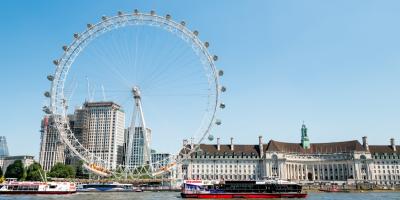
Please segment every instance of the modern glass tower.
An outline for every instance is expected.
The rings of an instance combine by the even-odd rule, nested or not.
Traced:
[[[10,156],[9,155],[8,148],[6,138],[5,136],[0,136],[0,157]]]
[[[137,167],[145,165],[150,164],[150,161],[146,153],[147,152],[151,152],[149,148],[146,144],[146,140],[144,130],[143,132],[143,127],[135,127],[135,132],[131,133],[132,128],[128,128],[125,140],[126,140],[126,143],[130,143],[129,142],[132,136],[133,137],[131,142],[132,142],[130,149],[128,144],[127,146],[126,147],[126,164],[129,169],[133,169]],[[147,129],[146,133],[148,138],[151,139],[151,129],[147,128],[145,129]]]

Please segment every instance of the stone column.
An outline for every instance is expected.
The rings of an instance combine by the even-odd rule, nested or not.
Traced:
[[[324,165],[321,164],[320,166],[322,169],[322,179],[320,180],[325,180],[325,170]]]
[[[315,173],[315,166],[313,163],[312,168],[312,180],[315,181],[315,177],[317,173]]]
[[[305,166],[305,179],[308,180],[308,169],[309,165],[307,163]]]
[[[303,167],[302,164],[299,164],[299,180],[302,180],[302,171]]]

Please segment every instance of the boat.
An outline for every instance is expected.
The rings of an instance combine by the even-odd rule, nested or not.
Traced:
[[[130,192],[135,191],[132,184],[123,184],[115,182],[111,183],[94,183],[82,184],[78,184],[77,189],[78,192]]]
[[[136,191],[134,192],[142,192],[144,191],[140,188],[138,188],[134,190]]]
[[[303,198],[307,197],[307,193],[302,193],[302,186],[298,184],[291,182],[282,180],[268,179],[270,180],[256,181],[216,181],[194,180],[185,180],[182,186],[181,197],[184,198],[215,199],[222,198],[265,198]]]
[[[319,191],[324,192],[350,192],[350,190],[348,189],[339,188],[337,185],[331,185],[331,186],[327,188],[323,188],[319,189]]]
[[[8,181],[0,185],[0,194],[10,194],[8,195],[15,194],[68,194],[75,193],[76,191],[76,187],[75,183],[69,182],[41,182],[33,181],[35,182],[15,181]]]

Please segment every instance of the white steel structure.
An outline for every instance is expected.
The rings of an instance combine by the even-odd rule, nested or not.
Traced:
[[[141,166],[146,165],[151,166],[151,149],[150,145],[151,137],[151,131],[147,128],[142,107],[141,96],[139,88],[135,86],[132,90],[134,101],[135,106],[130,127],[128,134],[128,138],[129,138],[128,142],[126,159],[125,163],[127,169],[132,169]]]
[[[146,26],[158,28],[173,34],[189,45],[200,61],[205,73],[208,84],[208,96],[207,109],[197,131],[193,131],[195,135],[193,137],[193,146],[197,145],[209,136],[213,124],[220,125],[221,121],[216,118],[216,111],[220,108],[225,108],[225,104],[220,102],[220,93],[226,91],[225,87],[219,85],[219,77],[223,75],[223,70],[217,70],[214,62],[217,61],[218,57],[209,53],[208,48],[210,43],[201,41],[198,36],[199,31],[190,31],[186,26],[185,22],[176,22],[172,20],[170,15],[162,16],[156,15],[154,11],[147,13],[142,13],[136,10],[132,13],[126,13],[118,12],[118,15],[111,17],[102,17],[101,21],[95,24],[87,24],[87,29],[79,34],[74,34],[74,39],[70,45],[63,47],[64,52],[61,57],[52,62],[56,65],[55,73],[47,77],[51,84],[51,90],[45,93],[46,97],[50,98],[50,105],[43,108],[44,112],[48,114],[61,116],[60,118],[56,118],[55,123],[62,140],[72,152],[85,162],[87,168],[97,175],[104,176],[110,176],[115,174],[115,170],[103,158],[96,155],[82,145],[76,138],[70,128],[67,120],[68,98],[65,94],[64,86],[72,65],[77,57],[83,52],[89,43],[105,33],[124,27],[133,26]],[[134,169],[130,169],[131,174],[135,174],[146,173],[152,175],[157,175],[164,172],[152,170],[150,162],[150,152],[148,147],[149,140],[140,103],[140,98],[135,98],[135,102],[140,106],[135,107],[141,118],[140,124],[143,128],[146,142],[145,160],[149,160],[148,167],[140,167],[146,171]],[[167,171],[189,157],[197,148],[188,148],[180,152],[181,156],[176,156],[169,166],[163,168],[163,171]],[[134,96],[140,97],[139,90],[133,90]],[[122,166],[126,171],[127,167]]]

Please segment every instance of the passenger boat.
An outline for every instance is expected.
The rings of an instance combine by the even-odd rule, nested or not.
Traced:
[[[122,184],[115,182],[113,183],[96,183],[82,184],[78,184],[77,189],[78,192],[130,192],[135,191],[132,184]]]
[[[0,185],[0,194],[66,194],[75,193],[76,191],[76,187],[75,183],[69,182],[26,182],[12,181],[8,181],[8,182],[1,184]]]
[[[192,180],[185,180],[182,187],[181,197],[184,198],[219,199],[217,198],[288,198],[305,198],[308,194],[302,192],[302,186],[298,184],[291,182],[280,180],[251,181],[214,181]]]
[[[323,188],[319,189],[319,191],[324,192],[350,192],[350,190],[346,189],[340,188],[336,185],[331,185],[331,186],[327,188]]]

